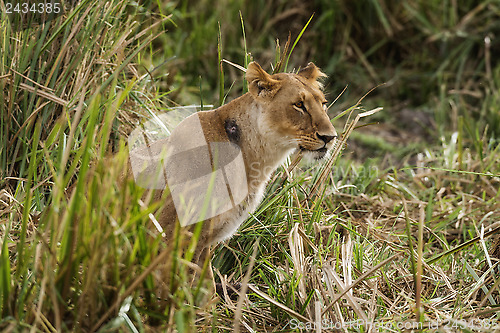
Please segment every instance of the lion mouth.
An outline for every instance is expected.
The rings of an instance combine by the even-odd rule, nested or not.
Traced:
[[[301,151],[314,152],[325,153],[329,150],[325,147],[324,147],[314,150],[309,149],[302,147],[304,146],[299,146],[299,148]]]
[[[317,160],[319,160],[325,157],[328,151],[329,150],[325,147],[320,148],[316,150],[312,150],[299,146],[300,151],[308,155],[314,159]]]
[[[322,154],[326,154],[328,150],[326,147],[322,147],[324,148],[321,148],[315,151]]]

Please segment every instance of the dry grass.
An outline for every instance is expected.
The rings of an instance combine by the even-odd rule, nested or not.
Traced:
[[[253,285],[248,288],[254,292],[245,297],[245,308],[250,310],[243,316],[242,325],[257,331],[286,331],[298,328],[319,332],[337,328],[342,331],[370,330],[371,322],[373,332],[378,324],[381,331],[399,330],[410,327],[455,332],[463,328],[475,331],[480,327],[489,333],[497,330],[496,305],[500,300],[498,285],[498,241],[491,241],[491,237],[498,239],[500,228],[500,208],[497,194],[476,201],[473,193],[443,193],[450,188],[442,187],[421,193],[420,177],[403,175],[396,181],[387,173],[376,180],[376,186],[386,185],[391,189],[375,195],[351,195],[338,192],[324,197],[323,202],[332,201],[327,206],[337,207],[332,211],[326,208],[315,223],[315,209],[299,208],[304,203],[292,200],[291,207],[287,208],[289,224],[295,221],[290,231],[281,230],[273,237],[287,244],[262,251],[263,260],[260,265],[271,265],[276,274],[275,281],[264,283],[259,276],[253,281],[261,287]],[[490,185],[498,186],[499,178],[474,183],[474,188],[482,193]],[[449,171],[433,171],[433,180],[442,180],[449,177]],[[279,311],[285,312],[289,316],[275,316]],[[242,238],[248,231],[249,227],[241,231]],[[274,249],[288,254],[273,253]]]

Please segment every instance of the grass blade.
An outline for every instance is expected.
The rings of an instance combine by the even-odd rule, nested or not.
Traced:
[[[298,43],[314,16],[314,14],[313,13],[305,25],[302,29],[297,37],[294,42],[287,57],[284,68],[284,71],[287,71],[289,60],[292,53],[295,47]]]

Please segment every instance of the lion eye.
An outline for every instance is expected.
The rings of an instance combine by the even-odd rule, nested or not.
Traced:
[[[297,111],[302,112],[306,112],[306,108],[303,102],[301,101],[298,102],[293,104],[294,107]]]

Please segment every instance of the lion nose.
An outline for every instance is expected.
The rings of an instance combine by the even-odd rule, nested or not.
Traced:
[[[322,135],[318,133],[317,135],[319,139],[320,139],[326,143],[324,144],[327,144],[338,136],[336,134],[334,135]]]

